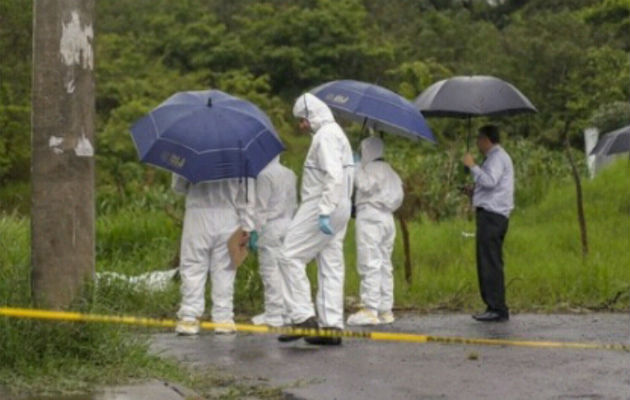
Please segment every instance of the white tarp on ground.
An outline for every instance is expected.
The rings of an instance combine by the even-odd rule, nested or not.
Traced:
[[[166,271],[155,271],[149,272],[136,276],[129,276],[122,274],[108,271],[96,273],[96,280],[97,284],[104,281],[107,282],[125,282],[139,289],[144,289],[152,291],[157,291],[164,290],[174,278],[178,272],[178,268],[174,268]]]

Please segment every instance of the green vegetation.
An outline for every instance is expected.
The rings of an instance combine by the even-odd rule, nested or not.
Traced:
[[[582,261],[575,210],[574,187],[569,181],[551,188],[538,205],[515,211],[512,219],[505,249],[508,301],[514,312],[580,311],[593,310],[628,311],[630,285],[627,278],[627,262],[630,258],[630,221],[627,216],[630,211],[630,170],[627,160],[620,160],[593,180],[585,183],[584,192],[591,251],[587,259]],[[0,324],[0,382],[17,390],[51,391],[88,389],[94,385],[156,377],[186,384],[202,392],[211,386],[229,383],[211,371],[201,375],[148,354],[145,334],[152,330],[96,324],[55,323],[2,318]],[[394,257],[397,307],[423,312],[440,310],[473,311],[480,307],[474,263],[474,239],[463,234],[474,232],[474,221],[463,218],[434,221],[424,217],[411,224],[412,238],[413,279],[410,285],[404,282],[402,247],[399,234]],[[97,229],[98,249],[97,270],[136,275],[151,270],[171,269],[178,248],[180,227],[166,211],[122,210],[99,219]],[[172,319],[179,303],[178,285],[175,281],[162,291],[150,292],[119,282],[104,282],[88,290],[74,308],[83,312],[128,314]],[[15,214],[0,217],[0,235],[3,239],[0,257],[0,303],[12,306],[29,306],[28,218]],[[262,309],[262,286],[254,259],[250,257],[237,273],[236,308],[239,319],[244,321]],[[346,296],[349,309],[358,295],[358,278],[355,267],[354,229],[352,223],[346,241]],[[260,396],[277,396],[276,391],[262,387],[237,386],[230,387],[232,393],[254,393]],[[314,268],[308,269],[314,279]]]
[[[96,2],[96,39],[97,183],[100,193],[116,194],[115,201],[125,205],[128,196],[166,181],[167,174],[139,164],[128,131],[132,122],[175,92],[183,90],[217,88],[251,100],[269,114],[289,149],[282,158],[291,168],[299,169],[309,138],[297,135],[290,112],[295,95],[328,80],[348,78],[376,82],[412,99],[436,80],[456,75],[481,74],[494,75],[515,84],[539,110],[537,115],[504,118],[497,120],[510,136],[526,139],[535,149],[560,150],[567,135],[575,149],[582,149],[581,129],[592,124],[610,130],[610,121],[620,124],[629,122],[630,62],[626,54],[630,49],[630,5],[621,0],[508,1],[494,8],[483,1],[419,1],[395,0],[384,3],[372,0],[271,0],[263,1],[241,0],[110,0]],[[29,181],[31,1],[24,0],[3,0],[0,4],[0,53],[4,55],[0,67],[0,85],[0,181],[3,187]],[[464,121],[437,118],[430,121],[439,143],[438,151],[453,151],[456,161],[463,148]],[[448,203],[421,203],[417,207],[433,216],[454,214]],[[411,154],[431,157],[431,146],[404,144]],[[402,171],[405,176],[416,176],[422,163],[413,163]],[[10,203],[0,202],[0,209],[26,208],[14,198]],[[473,119],[473,129],[487,119]],[[437,213],[424,207],[444,210]]]
[[[551,188],[539,205],[515,211],[511,219],[505,249],[507,296],[508,303],[515,312],[535,311],[629,310],[630,288],[628,277],[628,263],[630,259],[630,221],[628,217],[630,205],[630,169],[627,160],[620,160],[616,165],[606,170],[594,180],[584,183],[585,208],[590,247],[590,255],[584,261],[581,255],[574,186],[569,182]],[[397,271],[396,280],[399,284],[396,293],[396,305],[403,307],[473,311],[481,307],[477,287],[474,253],[474,238],[464,238],[463,232],[474,232],[474,221],[460,219],[437,223],[426,219],[419,224],[414,224],[412,230],[412,258],[415,262],[415,279],[410,287],[406,287],[401,267]],[[398,242],[394,259],[399,267],[403,262],[401,246]],[[356,291],[357,286],[351,286],[349,292]]]
[[[583,175],[581,129],[593,125],[605,132],[630,122],[630,59],[630,6],[626,0],[507,1],[494,8],[483,1],[439,0],[291,0],[109,0],[96,2],[97,272],[110,271],[131,275],[176,267],[184,203],[168,189],[169,174],[139,163],[128,130],[133,121],[178,90],[217,88],[253,101],[269,114],[287,147],[282,161],[299,172],[310,137],[297,134],[290,111],[296,95],[327,80],[346,78],[375,82],[412,99],[434,81],[456,75],[481,74],[498,76],[514,84],[537,106],[539,114],[496,119],[505,133],[505,145],[515,161],[517,183],[516,206],[505,248],[508,301],[514,311],[628,310],[630,243],[629,167],[624,159],[591,181],[583,182],[590,254],[582,260],[574,191],[564,146],[567,138]],[[466,123],[456,119],[433,119],[428,121],[439,141],[437,146],[386,136],[388,158],[405,179],[407,195],[404,210],[411,231],[413,272],[411,284],[404,283],[402,247],[399,234],[394,256],[397,306],[421,311],[438,310],[472,311],[479,307],[474,261],[474,239],[462,234],[474,231],[470,206],[457,190],[468,179],[459,162],[465,147]],[[209,387],[229,385],[225,399],[248,395],[273,398],[278,391],[236,385],[209,372],[201,375],[147,354],[146,330],[102,325],[76,325],[0,318],[0,384],[21,391],[83,390],[96,385],[157,377],[185,384],[212,398]],[[29,215],[32,1],[0,0],[0,275],[0,306],[30,306]],[[180,301],[177,282],[160,292],[141,291],[122,283],[105,282],[87,289],[72,308],[83,312],[120,313],[172,318]],[[235,300],[240,319],[261,311],[262,288],[255,260],[250,258],[238,273]],[[350,226],[346,243],[348,307],[352,307],[359,286],[355,266],[354,224]],[[360,135],[358,125],[347,125],[347,131],[355,147]],[[492,119],[472,119],[472,129]]]
[[[241,383],[217,371],[192,369],[150,354],[148,350],[148,335],[156,330],[104,324],[63,323],[1,317],[0,325],[0,385],[20,394],[36,393],[50,395],[91,391],[96,386],[141,381],[153,378],[182,384],[208,399],[235,399],[247,396],[264,399],[281,399],[279,389]],[[163,266],[164,255],[176,250],[177,238],[169,242],[167,235],[178,235],[177,228],[172,224],[162,224],[168,228],[161,230],[148,222],[155,218],[158,225],[170,217],[148,212],[132,218],[131,214],[122,213],[111,220],[100,220],[99,233],[106,232],[121,238],[121,242],[109,243],[106,236],[102,241],[107,248],[99,249],[98,269],[134,274],[142,270],[138,260],[149,262],[152,253],[159,267]],[[179,299],[178,289],[175,283],[162,292],[147,292],[120,282],[105,283],[87,289],[72,308],[80,312],[109,314],[122,313],[172,318]],[[30,307],[29,220],[25,217],[13,214],[0,216],[0,302],[3,306]],[[121,247],[123,243],[134,244],[124,253],[109,251]]]

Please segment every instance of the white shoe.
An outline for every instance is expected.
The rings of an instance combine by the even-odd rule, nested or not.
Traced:
[[[364,308],[353,314],[349,316],[347,320],[347,324],[356,326],[359,325],[377,325],[380,323],[379,319],[377,315],[374,311]]]
[[[383,312],[379,312],[378,317],[380,321],[381,324],[390,324],[392,323],[396,320],[392,311],[385,311]]]
[[[286,325],[282,317],[270,318],[264,313],[252,317],[251,321],[253,325],[259,326],[266,325],[272,327],[280,327]]]
[[[216,334],[221,334],[226,335],[235,334],[236,332],[236,327],[234,322],[232,321],[213,321],[217,324],[222,324],[222,326],[214,328],[215,335]]]
[[[277,317],[279,318],[267,318],[265,323],[270,327],[281,327],[285,325],[284,319],[281,317]]]
[[[253,325],[262,325],[266,324],[266,314],[264,313],[254,316],[251,320]]]
[[[175,332],[179,335],[190,336],[197,335],[200,330],[200,321],[195,318],[186,317],[179,320],[178,321],[175,328]]]

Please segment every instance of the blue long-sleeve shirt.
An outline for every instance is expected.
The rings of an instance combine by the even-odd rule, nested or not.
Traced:
[[[500,214],[508,218],[514,206],[514,173],[512,160],[505,150],[499,145],[495,145],[487,152],[485,161],[479,166],[472,166],[471,173],[475,182],[475,187],[473,197],[473,206],[482,208],[488,211]]]

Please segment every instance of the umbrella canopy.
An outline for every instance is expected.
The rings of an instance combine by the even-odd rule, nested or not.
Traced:
[[[416,109],[412,103],[396,93],[377,85],[353,80],[336,80],[321,85],[309,91],[328,105],[336,115],[343,119],[361,123],[373,129],[404,136],[415,140],[422,139],[435,142],[435,138],[425,121],[421,113]]]
[[[630,125],[629,125],[605,134],[598,142],[591,152],[590,155],[608,155],[626,152],[630,152]]]
[[[470,148],[470,118],[477,116],[502,116],[523,113],[534,113],[538,111],[529,100],[513,85],[498,78],[490,76],[458,76],[436,82],[423,91],[414,101],[415,106],[426,116],[445,117],[459,117],[468,118],[468,127],[467,148]]]
[[[140,160],[176,173],[194,183],[202,181],[241,177],[255,177],[277,155],[285,149],[268,116],[252,103],[217,90],[177,92],[135,123],[130,129]]]
[[[425,116],[450,117],[491,116],[509,115],[521,113],[536,113],[536,109],[528,99],[513,85],[498,78],[490,76],[457,76],[434,83],[425,90],[415,99],[414,103]]]

